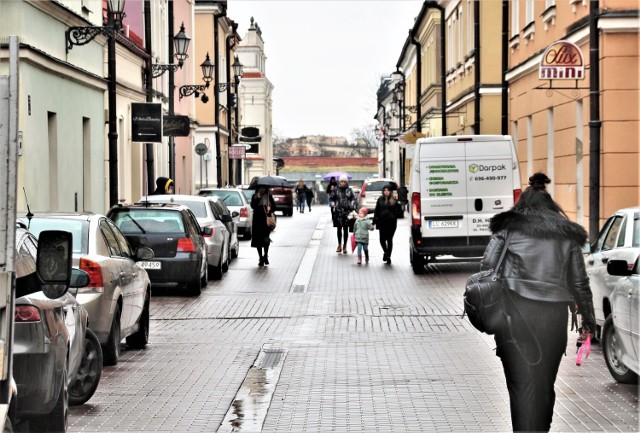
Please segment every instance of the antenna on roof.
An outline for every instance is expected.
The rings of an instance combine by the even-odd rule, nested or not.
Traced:
[[[26,217],[27,217],[29,222],[28,227],[29,229],[31,220],[35,214],[31,213],[26,192],[26,190],[23,186],[23,191],[25,196],[25,200],[27,208],[28,213],[27,211]]]

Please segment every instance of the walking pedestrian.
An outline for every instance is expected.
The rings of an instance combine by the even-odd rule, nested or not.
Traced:
[[[397,228],[397,218],[402,216],[402,209],[397,199],[392,194],[392,190],[390,185],[385,185],[382,190],[382,195],[378,198],[374,212],[373,224],[379,231],[380,244],[383,251],[383,261],[391,265],[391,256],[393,248],[393,237]]]
[[[587,240],[587,234],[583,227],[571,221],[545,189],[550,180],[544,173],[536,173],[529,178],[529,184],[517,203],[509,210],[495,215],[489,223],[493,236],[485,251],[481,264],[481,270],[493,269],[506,245],[507,250],[502,267],[502,277],[506,285],[505,309],[509,318],[504,327],[495,334],[496,354],[501,359],[510,399],[512,427],[514,431],[550,431],[555,401],[554,385],[561,360],[567,345],[568,307],[577,306],[582,318],[582,334],[594,333],[595,323],[592,295],[582,253],[582,247]]]
[[[251,206],[253,210],[251,247],[256,248],[259,256],[259,262],[258,266],[261,267],[265,265],[269,265],[269,259],[268,254],[271,241],[270,236],[271,231],[267,224],[267,216],[272,215],[275,210],[275,201],[267,188],[261,185],[251,198]]]
[[[359,266],[362,262],[362,250],[364,250],[365,259],[365,263],[369,264],[369,251],[368,247],[369,241],[369,231],[373,230],[372,219],[367,218],[368,210],[366,207],[361,207],[358,213],[358,216],[354,224],[354,235],[356,243],[358,259],[357,263]]]
[[[307,191],[310,189],[305,185],[304,180],[300,179],[297,184],[294,190],[296,194],[298,211],[303,214],[305,209],[305,204],[307,201]]]
[[[307,186],[306,197],[306,201],[309,212],[311,211],[311,204],[313,200],[314,196],[313,188],[308,188]]]
[[[158,177],[156,180],[156,189],[148,195],[155,195],[174,194],[174,181],[167,177]]]
[[[327,200],[331,208],[331,195],[334,189],[338,186],[338,182],[334,176],[331,176],[326,188]]]
[[[348,180],[346,176],[342,175],[339,180],[338,186],[333,189],[330,197],[330,201],[332,209],[333,226],[337,228],[337,232],[338,246],[335,252],[339,252],[347,253],[347,245],[349,226],[348,215],[355,209],[356,205],[355,195],[352,190],[348,185]]]

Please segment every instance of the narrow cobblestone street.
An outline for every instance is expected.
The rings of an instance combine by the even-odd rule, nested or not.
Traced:
[[[197,299],[173,293],[153,293],[151,316],[151,344],[143,351],[124,350],[119,365],[104,368],[97,392],[87,404],[71,408],[70,432],[139,432],[292,431],[417,432],[510,431],[509,400],[499,360],[494,354],[493,338],[478,333],[461,314],[465,278],[477,269],[477,263],[452,263],[429,267],[426,275],[413,275],[408,256],[408,218],[400,220],[391,265],[383,264],[376,230],[370,239],[371,263],[357,266],[355,254],[337,254],[335,236],[327,206],[317,206],[310,212],[279,218],[269,256],[271,266],[259,269],[257,254],[248,241],[241,241],[240,254],[221,281],[212,281]],[[595,345],[589,359],[580,367],[575,366],[575,334],[570,332],[568,348],[556,382],[557,402],[551,431],[638,431],[638,386],[617,384],[608,372],[599,345]]]

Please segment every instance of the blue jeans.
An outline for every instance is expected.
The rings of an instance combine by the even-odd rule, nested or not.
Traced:
[[[357,253],[360,257],[363,249],[366,255],[368,255],[368,243],[356,242],[357,248]]]

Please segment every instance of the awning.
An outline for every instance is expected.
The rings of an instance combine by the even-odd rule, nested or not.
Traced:
[[[415,144],[418,139],[426,137],[426,134],[412,130],[403,136],[402,139],[405,143],[410,144]]]

